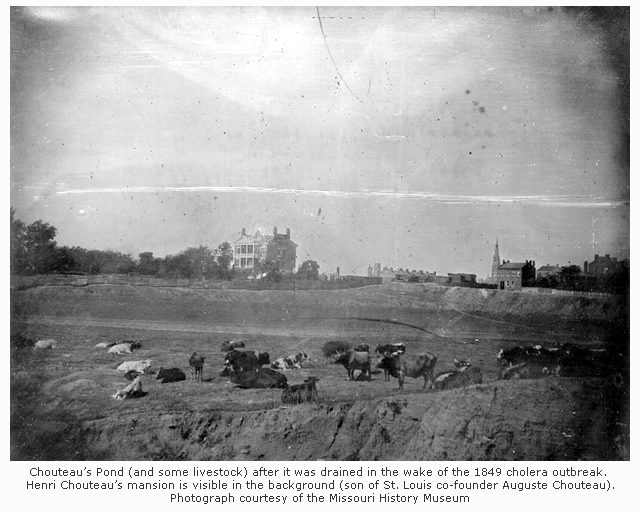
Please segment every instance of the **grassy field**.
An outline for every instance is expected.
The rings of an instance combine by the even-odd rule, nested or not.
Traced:
[[[619,311],[619,305],[597,300],[568,302],[564,297],[551,304],[540,302],[533,314],[516,314],[534,308],[529,302],[507,304],[504,297],[516,302],[526,299],[482,290],[466,290],[464,294],[449,289],[395,285],[341,291],[273,292],[138,288],[126,286],[48,287],[12,292],[12,335],[18,332],[32,339],[55,338],[60,344],[55,350],[37,351],[22,349],[12,350],[12,458],[56,458],[59,451],[63,458],[98,458],[102,456],[80,434],[90,422],[134,421],[162,414],[179,415],[255,412],[280,408],[280,390],[241,390],[219,375],[223,365],[222,341],[244,338],[247,350],[268,351],[272,359],[304,351],[310,358],[300,370],[286,372],[289,384],[301,383],[308,376],[317,376],[320,406],[361,401],[397,400],[423,396],[422,380],[408,379],[401,393],[395,380],[384,382],[382,373],[374,370],[371,382],[349,382],[344,367],[325,363],[321,347],[328,340],[344,340],[354,344],[405,343],[408,353],[431,352],[438,357],[436,372],[453,368],[453,358],[468,358],[482,369],[485,383],[495,382],[499,374],[495,358],[500,348],[517,344],[553,344],[567,341],[592,346],[604,346],[605,339],[621,328],[617,314],[610,321],[611,311]],[[115,368],[124,360],[152,359],[152,367],[179,367],[188,374],[188,358],[194,350],[205,356],[204,383],[187,382],[159,385],[152,376],[145,376],[142,388],[148,395],[138,400],[117,401],[110,397],[127,383]],[[94,346],[98,343],[140,339],[142,348],[127,356],[116,356]],[[21,438],[25,428],[41,432],[40,443]],[[69,439],[69,429],[74,429],[74,443],[57,442],[55,453],[51,453],[51,440]]]

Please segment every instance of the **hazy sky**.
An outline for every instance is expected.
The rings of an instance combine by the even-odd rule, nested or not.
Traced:
[[[629,184],[628,21],[612,11],[550,8],[355,8],[319,7],[290,8],[54,8],[17,8],[11,10],[11,202],[24,222],[42,219],[58,228],[57,244],[165,256],[192,246],[233,243],[243,230],[290,231],[298,247],[298,264],[308,257],[319,262],[321,271],[364,274],[370,263],[434,271],[489,274],[496,236],[503,260],[535,259],[537,265],[591,262],[595,253],[629,257]]]

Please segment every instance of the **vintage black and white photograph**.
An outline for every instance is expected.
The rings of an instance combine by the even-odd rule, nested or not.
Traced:
[[[624,461],[630,457],[630,7],[440,7],[426,6],[78,7],[10,7],[10,458],[19,461]]]

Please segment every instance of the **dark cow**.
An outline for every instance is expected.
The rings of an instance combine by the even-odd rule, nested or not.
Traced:
[[[238,348],[244,348],[245,346],[244,340],[239,340],[235,341],[229,340],[227,340],[222,343],[221,347],[221,351],[223,352],[227,352]]]
[[[354,371],[358,369],[361,373],[360,378],[365,378],[370,381],[371,377],[371,365],[370,354],[367,352],[361,352],[353,350],[349,350],[348,352],[341,355],[336,359],[335,364],[341,364],[347,369],[349,381],[354,380]]]
[[[360,352],[367,352],[367,354],[370,350],[369,344],[363,343],[354,347],[354,350]]]
[[[300,369],[303,362],[309,359],[308,355],[302,351],[294,355],[279,358],[271,364],[271,368],[277,370],[285,370]]]
[[[128,370],[124,375],[125,379],[129,381],[133,381],[134,379],[140,375],[143,375],[143,373],[135,370]]]
[[[195,380],[201,383],[202,379],[203,367],[205,358],[196,352],[194,352],[189,359],[189,363],[191,376],[191,380]]]
[[[377,346],[375,351],[379,358],[378,361],[377,367],[383,369],[384,373],[384,378],[385,382],[390,380],[388,364],[383,363],[384,358],[404,353],[406,349],[404,344],[400,343],[394,344],[380,344]]]
[[[453,359],[456,369],[451,371],[441,372],[436,375],[434,382],[434,388],[440,390],[454,389],[482,383],[482,372],[480,368],[471,365],[470,359],[460,361]]]
[[[402,390],[405,377],[417,378],[423,377],[425,381],[423,389],[427,388],[427,383],[430,389],[433,385],[434,378],[433,371],[437,360],[436,356],[430,353],[422,353],[410,357],[405,354],[399,354],[386,356],[378,363],[378,367],[388,371],[390,375],[397,378],[401,390]]]
[[[230,372],[230,378],[231,382],[242,388],[252,389],[256,388],[263,389],[273,389],[275,388],[284,389],[288,387],[286,376],[276,371],[266,368],[257,368],[254,370],[237,372],[232,370]]]
[[[325,358],[325,364],[327,364],[334,360],[334,358],[338,357],[343,354],[349,351],[351,347],[349,343],[344,341],[327,341],[323,346],[323,354]]]
[[[186,380],[186,374],[181,369],[177,368],[164,368],[160,367],[156,374],[156,379],[160,380],[160,384],[177,382]]]
[[[255,370],[261,366],[259,363],[258,358],[255,351],[244,351],[232,350],[227,353],[224,362],[224,368],[220,376],[229,376],[230,371],[239,372]]]
[[[565,343],[560,347],[559,351],[561,355],[558,361],[558,372],[560,376],[567,377],[585,377],[590,376],[599,377],[604,376],[610,373],[615,374],[619,369],[617,364],[612,364],[613,360],[609,352],[604,349],[597,349],[583,348],[569,343]]]
[[[557,348],[546,348],[539,345],[533,346],[517,346],[506,349],[502,348],[497,355],[498,362],[503,366],[511,366],[526,362],[534,362],[543,365],[556,365],[561,355],[561,351]]]
[[[262,366],[265,365],[270,364],[270,356],[268,352],[263,352],[255,351],[255,353],[257,361],[258,366]]]
[[[542,378],[552,376],[558,376],[560,369],[559,365],[542,364],[534,362],[529,362],[525,361],[505,368],[501,373],[500,378],[504,380],[529,379]]]
[[[282,391],[281,402],[291,404],[297,404],[317,401],[317,394],[316,383],[319,379],[314,376],[306,378],[303,383],[290,386]]]

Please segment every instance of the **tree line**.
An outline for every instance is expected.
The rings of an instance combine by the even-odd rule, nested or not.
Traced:
[[[86,249],[81,247],[58,246],[55,240],[57,229],[51,224],[38,220],[28,225],[15,217],[15,209],[11,206],[10,251],[10,269],[12,274],[27,275],[59,273],[100,274],[136,274],[160,277],[217,280],[229,280],[235,277],[243,277],[244,273],[235,269],[233,265],[233,248],[229,242],[223,242],[213,249],[205,245],[188,248],[176,254],[163,257],[155,257],[152,252],[141,252],[136,259],[132,254],[109,250]],[[280,281],[282,276],[276,264],[270,261],[263,261],[251,272],[269,281]],[[319,266],[314,260],[307,260],[301,264],[295,277],[305,279],[319,279]]]

